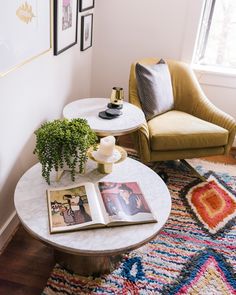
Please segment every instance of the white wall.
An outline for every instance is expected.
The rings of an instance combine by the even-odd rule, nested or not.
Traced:
[[[53,56],[52,51],[28,63],[0,79],[0,185],[1,189],[0,200],[0,250],[1,248],[1,236],[2,232],[7,226],[10,221],[9,217],[14,215],[13,195],[16,184],[20,177],[32,164],[36,162],[36,158],[32,153],[34,148],[35,142],[34,130],[38,128],[43,121],[61,117],[63,108],[67,103],[80,97],[89,97],[90,93],[92,50],[91,48],[84,52],[80,52],[79,43],[71,48],[57,56]]]
[[[173,58],[180,59],[185,27],[185,23],[189,0],[147,0],[98,0],[96,4],[94,52],[93,59],[92,86],[92,96],[105,97],[110,96],[112,86],[120,86],[124,87],[126,98],[128,95],[128,82],[130,66],[132,62],[143,57],[154,56],[166,58]]]
[[[109,97],[113,86],[119,86],[124,87],[126,98],[128,97],[128,83],[130,66],[132,62],[143,57],[159,57],[177,59],[190,62],[198,28],[198,24],[202,11],[203,0],[147,0],[98,0],[96,4],[95,29],[95,43],[93,58],[92,85],[92,95],[95,97]],[[234,86],[217,86],[219,78],[215,82],[213,77],[206,79],[200,72],[199,79],[207,96],[219,107],[230,114],[236,119],[236,81],[233,82]]]

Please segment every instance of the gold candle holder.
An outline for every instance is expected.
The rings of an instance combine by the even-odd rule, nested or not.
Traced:
[[[89,158],[97,163],[97,168],[100,173],[104,174],[108,174],[112,172],[114,164],[120,163],[120,162],[124,161],[127,157],[127,153],[123,148],[119,146],[115,146],[115,149],[120,152],[121,157],[117,160],[113,162],[108,162],[100,161],[94,158],[93,154],[94,150],[93,147],[90,147],[88,150],[87,154]]]
[[[108,174],[112,172],[113,167],[113,163],[97,163],[97,168],[100,173],[104,174]]]

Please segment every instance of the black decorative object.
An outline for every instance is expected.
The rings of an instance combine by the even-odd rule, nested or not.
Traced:
[[[100,113],[98,114],[100,118],[104,119],[108,119],[108,120],[116,118],[118,116],[113,116],[109,115],[104,111],[100,111],[102,112],[98,112]]]
[[[122,112],[118,109],[111,108],[104,111],[107,113],[105,114],[116,117],[122,115]]]
[[[122,109],[123,108],[123,104],[119,105],[111,104],[113,103],[108,103],[107,107],[111,109]]]
[[[122,115],[121,109],[123,108],[123,104],[124,96],[123,88],[119,87],[113,87],[110,99],[110,103],[107,104],[108,109],[107,109],[104,111],[99,112],[99,117],[104,119],[108,119],[108,120],[116,118]]]
[[[108,120],[116,118],[120,116],[121,114],[122,116],[122,112],[120,110],[116,109],[107,109],[104,111],[99,112],[99,117],[103,119],[108,119]]]

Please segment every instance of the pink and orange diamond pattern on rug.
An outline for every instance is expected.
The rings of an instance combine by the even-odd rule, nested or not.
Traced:
[[[236,199],[235,195],[230,192],[223,187],[213,175],[211,175],[207,182],[202,182],[192,187],[188,192],[186,196],[188,202],[190,206],[200,221],[203,225],[211,234],[215,234],[225,226],[232,218],[236,217]]]
[[[174,295],[204,294],[219,295],[236,295],[236,283],[232,269],[223,256],[212,249],[206,249],[201,251],[188,262],[186,266],[182,271],[180,281],[172,285],[166,286],[163,294]]]

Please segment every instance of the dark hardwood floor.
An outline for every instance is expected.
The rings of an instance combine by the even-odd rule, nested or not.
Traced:
[[[0,257],[0,295],[36,295],[41,293],[46,283],[52,269],[54,265],[54,261],[52,249],[44,245],[40,242],[34,239],[24,230],[20,225],[14,236]]]
[[[12,239],[0,257],[0,295],[35,295],[40,294],[45,286],[47,280],[54,265],[54,261],[52,249],[46,246],[40,242],[34,239],[24,230],[22,226],[19,227]],[[236,164],[236,149],[233,149],[229,156],[211,157],[205,158],[205,160],[230,164]],[[132,148],[132,143],[129,136],[124,136],[119,139],[119,144]]]

